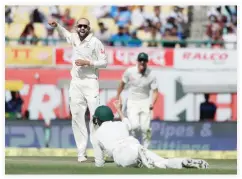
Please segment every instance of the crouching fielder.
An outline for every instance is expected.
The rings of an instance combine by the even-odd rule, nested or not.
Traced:
[[[129,119],[125,117],[121,111],[121,105],[116,102],[115,105],[119,114],[121,118],[121,121],[113,121],[114,116],[112,110],[107,106],[100,106],[97,108],[93,117],[93,123],[97,126],[97,130],[94,133],[93,140],[93,144],[95,160],[95,165],[98,167],[103,167],[105,162],[104,157],[104,151],[113,157],[114,161],[118,166],[125,167],[136,167],[159,168],[173,168],[177,169],[186,168],[208,168],[208,164],[206,161],[197,159],[179,158],[167,159],[163,158],[143,147],[139,142],[139,141],[132,136],[129,136],[129,131],[131,127]]]

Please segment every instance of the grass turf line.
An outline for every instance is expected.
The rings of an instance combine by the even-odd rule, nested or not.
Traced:
[[[76,158],[70,157],[6,157],[5,173],[8,174],[237,174],[237,169],[236,160],[207,160],[210,165],[210,169],[203,170],[193,169],[157,169],[135,168],[126,168],[116,167],[114,163],[106,163],[105,166],[106,167],[98,168],[94,166],[93,159],[89,159],[86,163],[77,163]]]

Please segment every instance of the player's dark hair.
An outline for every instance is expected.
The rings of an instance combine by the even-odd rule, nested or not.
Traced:
[[[96,125],[101,126],[101,124],[105,121],[101,121],[98,117],[94,116],[93,116],[93,121],[94,125]]]

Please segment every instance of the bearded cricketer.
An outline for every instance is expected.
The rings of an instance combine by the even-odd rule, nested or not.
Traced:
[[[70,104],[70,108],[72,116],[72,127],[76,144],[78,151],[78,161],[82,162],[87,160],[86,155],[86,151],[88,139],[88,134],[85,122],[85,113],[88,106],[88,108],[92,117],[97,106],[99,97],[98,68],[106,68],[107,64],[107,55],[106,57],[104,46],[100,40],[95,37],[90,31],[91,29],[89,20],[85,18],[80,18],[76,23],[73,34],[68,31],[54,20],[49,20],[49,25],[55,28],[57,28],[58,32],[62,34],[73,49],[72,64],[71,74],[72,78],[70,85],[69,92]],[[90,139],[92,144],[92,134],[95,129],[94,128],[93,124],[90,119],[89,128],[90,126]]]

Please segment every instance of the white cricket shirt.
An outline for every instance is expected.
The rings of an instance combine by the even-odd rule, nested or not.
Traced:
[[[139,100],[148,99],[149,97],[150,90],[153,90],[158,88],[156,77],[149,67],[148,69],[147,67],[145,74],[142,76],[143,75],[139,73],[137,66],[135,66],[127,69],[124,73],[122,79],[123,82],[129,86],[129,100],[135,100],[135,101]]]
[[[104,164],[104,158],[103,151],[105,151],[110,155],[112,155],[113,150],[114,150],[118,143],[125,139],[129,137],[129,132],[131,129],[131,125],[128,118],[125,118],[121,121],[116,121],[112,122],[112,121],[102,123],[102,124],[96,131],[93,137],[93,146],[94,150],[95,162],[96,166],[103,166]]]
[[[101,41],[95,37],[94,37],[92,33],[87,36],[83,41],[81,41],[77,33],[72,33],[68,31],[63,27],[59,24],[57,26],[57,30],[64,35],[65,39],[66,38],[67,42],[71,44],[73,49],[72,63],[73,65],[71,72],[72,79],[78,79],[86,77],[89,78],[96,78],[98,77],[98,73],[97,69],[100,68],[105,68],[107,65],[107,55],[105,54],[105,50],[103,45]],[[91,66],[76,66],[74,61],[78,59],[87,60],[91,62]]]

